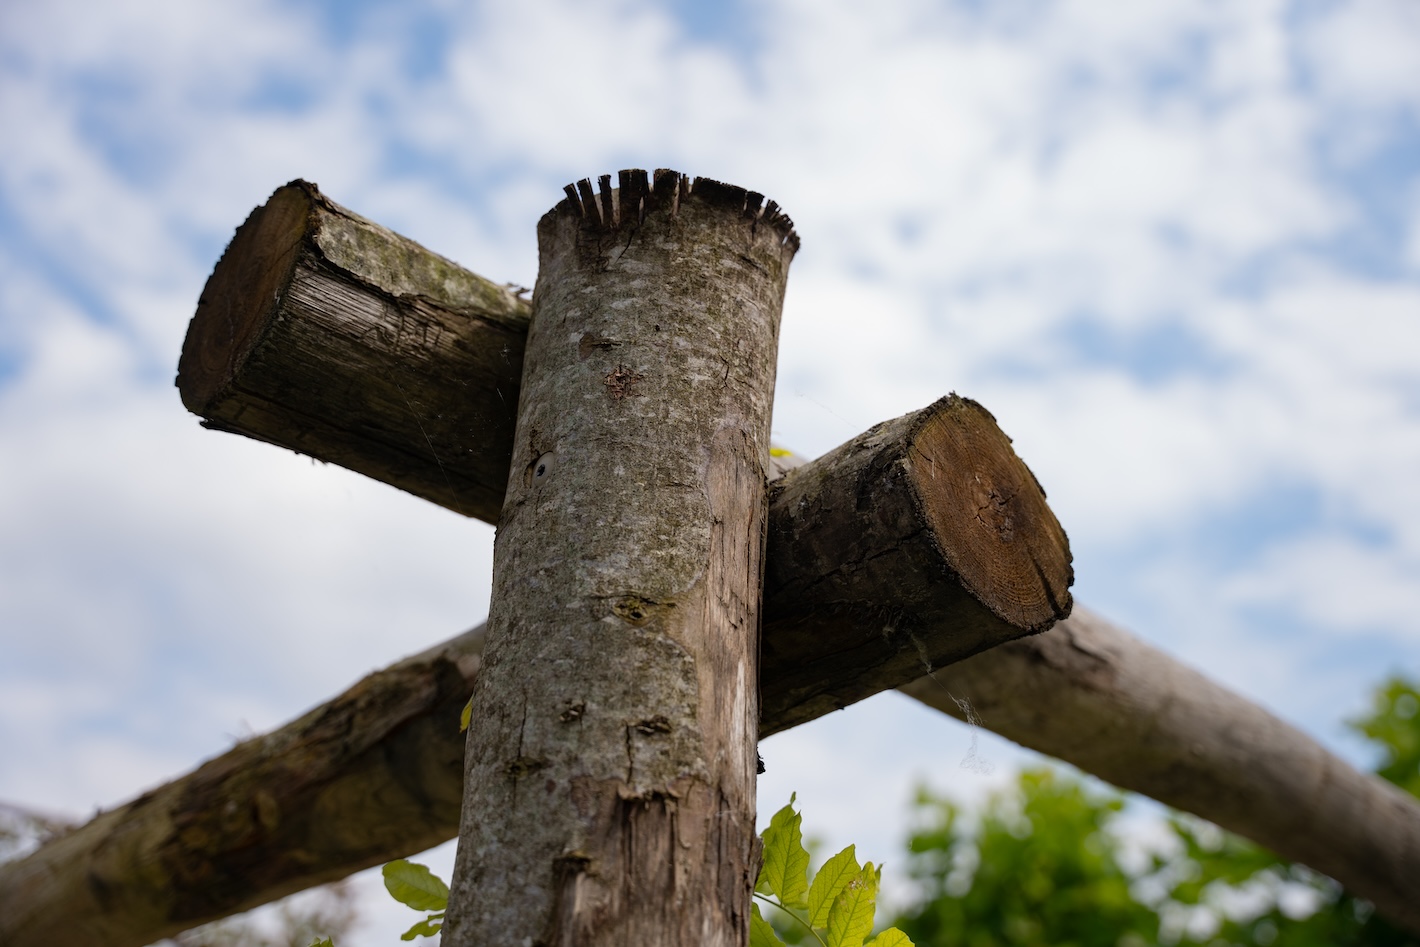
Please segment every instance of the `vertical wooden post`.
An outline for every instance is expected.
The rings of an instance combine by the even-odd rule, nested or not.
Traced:
[[[525,361],[510,479],[495,547],[489,645],[472,700],[477,727],[469,732],[460,843],[444,940],[445,945],[743,945],[756,865],[754,803],[758,646],[770,422],[779,320],[788,267],[798,243],[790,221],[760,195],[705,179],[622,171],[617,191],[602,176],[598,195],[586,179],[539,223],[540,267]]]

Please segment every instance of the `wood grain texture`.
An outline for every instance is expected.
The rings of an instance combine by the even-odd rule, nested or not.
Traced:
[[[765,593],[764,675],[777,685],[765,698],[766,715],[780,726],[793,726],[1006,641],[1043,630],[1070,613],[1072,560],[1066,535],[1048,507],[1044,492],[989,413],[975,401],[951,395],[924,409],[877,426],[812,463],[790,472],[773,486]]]
[[[205,285],[184,343],[176,382],[185,405],[211,428],[239,433],[355,470],[456,511],[489,522],[497,521],[506,481],[530,305],[510,287],[496,285],[325,198],[314,184],[298,180],[281,188],[240,227]]]
[[[539,222],[539,265],[509,481],[496,539],[488,650],[471,702],[480,725],[469,732],[460,841],[442,943],[449,945],[741,945],[746,943],[756,859],[754,775],[758,709],[758,647],[772,404],[780,311],[796,239],[788,220],[758,195],[714,181],[632,171],[601,179],[599,194],[585,180]]]

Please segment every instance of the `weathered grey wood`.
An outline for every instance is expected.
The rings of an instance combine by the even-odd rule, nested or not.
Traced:
[[[901,691],[943,712],[966,720],[966,705],[983,726],[1018,743],[1056,757],[1119,786],[1198,815],[1336,879],[1351,892],[1369,900],[1388,918],[1420,935],[1420,802],[1383,780],[1360,773],[1294,727],[1080,607],[1047,634],[1011,642],[905,686]]]
[[[314,184],[298,180],[281,188],[239,228],[205,286],[184,343],[176,382],[186,406],[212,428],[240,433],[353,469],[464,514],[492,523],[497,520],[506,483],[529,308],[513,288],[497,285],[326,199]]]
[[[462,743],[454,722],[471,689],[483,641],[480,628],[362,681],[347,693],[274,734],[244,743],[197,771],[86,825],[59,845],[47,846],[22,863],[0,867],[0,900],[27,905],[27,910],[0,914],[0,944],[137,946],[360,868],[418,851],[455,835],[462,781]],[[909,590],[894,576],[871,572],[850,582],[820,584],[839,598],[816,603],[800,596],[803,612],[795,616],[768,596],[765,607],[783,617],[764,626],[760,737],[916,677],[927,663],[940,668],[980,643],[958,627],[989,621],[962,617],[961,604],[985,613],[944,560],[916,576],[924,587]],[[795,489],[773,489],[767,560],[816,562],[812,525],[830,504],[813,494],[816,487],[842,497],[825,471],[878,470],[877,481],[858,481],[862,490],[910,494],[912,474],[905,459],[922,454],[922,432],[964,427],[972,442],[1008,444],[986,411],[963,399],[949,398],[868,432],[821,459],[800,467],[795,458],[775,458],[776,473],[794,467]],[[974,504],[948,506],[937,493],[923,492],[925,516],[900,522],[865,521],[849,506],[843,522],[863,531],[849,551],[912,546],[937,522],[943,535],[960,535],[979,522]],[[977,451],[956,474],[965,482],[986,479],[988,458],[1002,465],[994,478],[1030,477],[1013,453]],[[260,820],[213,818],[229,800],[241,814],[252,812],[259,794],[271,797],[281,818],[270,832]],[[1068,596],[1069,550],[1045,567],[1059,596]],[[808,530],[810,553],[801,556],[785,545]],[[1002,621],[1002,635],[1015,638],[1023,629]],[[943,521],[950,508],[964,518],[954,528]],[[879,589],[863,581],[874,574],[885,580]],[[196,824],[203,830],[177,833],[175,827]],[[798,671],[811,665],[817,676],[808,679]],[[1014,503],[1031,503],[1027,490]]]
[[[457,723],[481,663],[483,626],[368,676],[340,695],[269,734],[244,741],[190,773],[97,817],[21,859],[0,866],[0,943],[10,947],[141,947],[182,931],[447,840],[456,834],[462,790],[463,741]]]
[[[751,893],[757,871],[754,786],[758,699],[758,652],[772,405],[779,321],[790,260],[799,245],[788,219],[756,193],[676,172],[621,172],[618,190],[604,175],[598,195],[585,180],[539,222],[539,273],[525,358],[512,465],[495,545],[488,648],[470,705],[480,725],[469,730],[460,839],[442,943],[449,945],[742,945],[747,943]]]
[[[0,942],[15,947],[139,947],[179,931],[437,844],[457,834],[464,744],[455,721],[472,688],[484,640],[482,626],[381,671],[273,733],[244,742],[196,771],[97,818],[22,860],[0,866]],[[1328,874],[1394,921],[1420,933],[1409,891],[1420,827],[1420,803],[1370,776],[1361,775],[1296,730],[1076,605],[1071,617],[1046,633],[993,649],[904,687],[903,692],[958,718],[967,716],[952,697],[969,700],[979,725],[1130,789],[1193,812]],[[253,817],[260,794],[275,800],[282,817],[273,833]],[[211,801],[236,802],[226,819]],[[176,833],[174,826],[200,824],[204,831]]]
[[[526,330],[526,303],[495,285],[330,202],[311,184],[296,182],[280,189],[245,222],[215,268],[189,331],[178,381],[186,404],[213,425],[314,455],[486,521],[496,521],[511,460],[515,400]],[[766,734],[914,679],[925,662],[937,667],[995,643],[1039,630],[1068,612],[1071,576],[1069,548],[1037,485],[987,411],[966,399],[951,399],[863,434],[811,466],[772,507],[762,679],[776,683],[763,694]],[[390,331],[401,319],[434,329]],[[284,255],[268,252],[271,245],[297,248]],[[953,470],[953,479],[932,476],[942,468]]]

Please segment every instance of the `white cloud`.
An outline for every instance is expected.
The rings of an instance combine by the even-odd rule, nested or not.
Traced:
[[[1307,24],[1299,48],[1322,93],[1335,99],[1345,108],[1373,109],[1399,106],[1420,109],[1420,9],[1405,0],[1358,0],[1349,3],[1333,4]]]

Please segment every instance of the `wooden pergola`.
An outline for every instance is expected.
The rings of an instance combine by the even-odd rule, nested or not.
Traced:
[[[498,528],[490,622],[374,674],[308,713],[0,868],[0,944],[133,947],[460,836],[445,944],[744,943],[754,871],[755,741],[891,688],[1113,782],[1201,816],[1333,877],[1397,923],[1420,934],[1420,803],[1348,765],[1296,729],[1072,603],[1069,543],[1035,479],[984,406],[955,395],[874,428],[809,464],[769,446],[779,311],[798,238],[784,212],[755,192],[663,170],[577,184],[539,224],[540,270],[533,303],[332,202],[306,181],[283,186],[243,224],[207,282],[183,350],[177,382],[185,405],[210,427],[266,441],[364,474]],[[471,700],[467,745],[457,722]]]

